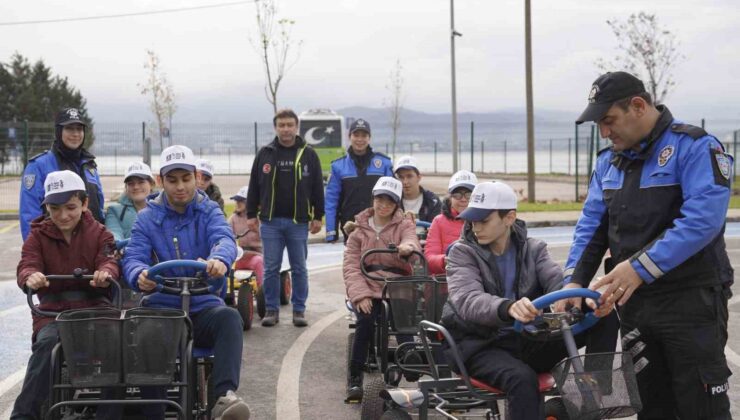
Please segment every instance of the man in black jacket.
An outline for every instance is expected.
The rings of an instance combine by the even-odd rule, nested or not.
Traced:
[[[420,186],[421,176],[416,159],[411,156],[403,156],[395,163],[394,170],[396,177],[403,183],[403,206],[405,211],[411,211],[417,219],[431,223],[434,218],[441,213],[442,205],[442,201],[432,191],[426,190]]]
[[[277,136],[271,143],[261,148],[254,160],[251,172],[247,200],[248,229],[253,230],[259,229],[263,241],[264,259],[264,290],[267,311],[261,325],[268,327],[274,326],[279,320],[280,271],[284,249],[287,248],[292,274],[292,285],[293,325],[301,327],[306,326],[305,305],[308,293],[308,280],[306,264],[308,232],[317,233],[321,230],[324,213],[324,193],[320,160],[315,151],[298,135],[298,117],[292,110],[286,109],[278,111],[273,120]]]

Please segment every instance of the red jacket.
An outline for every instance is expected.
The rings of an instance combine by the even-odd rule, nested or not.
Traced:
[[[465,221],[456,219],[459,213],[450,207],[446,199],[443,213],[434,218],[427,234],[427,238],[424,253],[429,266],[430,274],[443,274],[446,272],[445,263],[445,257],[448,246],[460,238],[464,222]]]
[[[106,270],[116,280],[119,276],[119,267],[112,253],[115,249],[113,235],[101,224],[94,219],[89,211],[84,211],[80,221],[73,231],[70,244],[66,242],[62,233],[51,220],[40,216],[31,223],[31,231],[23,245],[21,259],[17,267],[17,281],[20,288],[25,291],[26,278],[37,271],[49,275],[54,274],[63,275],[72,274],[75,268],[87,269],[87,274],[92,274],[97,270]],[[49,287],[39,289],[37,293],[41,302],[40,309],[58,312],[71,309],[110,305],[111,289],[92,288],[87,281],[66,280],[64,281],[51,281]],[[44,297],[67,291],[83,291],[90,292],[90,298],[83,300],[44,302]],[[54,318],[34,316],[33,323],[34,335]]]
[[[373,208],[369,208],[355,216],[357,228],[349,235],[344,253],[343,264],[343,274],[347,295],[351,302],[355,304],[365,298],[380,298],[383,286],[381,282],[368,279],[363,276],[360,267],[360,260],[363,253],[369,249],[378,248],[387,248],[390,243],[397,245],[410,244],[418,252],[421,248],[416,234],[415,225],[411,218],[406,216],[398,209],[392,219],[379,234],[369,225],[369,218],[373,216],[374,212]],[[397,255],[387,254],[376,254],[367,258],[366,263],[398,268],[410,272],[411,268],[410,264],[400,259]],[[383,271],[377,271],[372,274],[382,277],[391,277],[399,275]]]

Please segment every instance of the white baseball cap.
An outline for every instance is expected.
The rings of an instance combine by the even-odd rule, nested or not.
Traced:
[[[457,217],[467,221],[481,221],[487,218],[490,213],[495,210],[516,210],[517,206],[517,198],[516,194],[511,187],[501,182],[491,181],[477,184],[473,190],[468,207]]]
[[[398,179],[391,177],[384,176],[378,179],[372,191],[373,196],[383,195],[387,195],[391,197],[396,203],[400,202],[402,195],[402,183]]]
[[[69,170],[55,171],[48,174],[44,182],[45,197],[42,204],[55,204],[57,205],[66,203],[76,192],[86,192],[85,184],[79,175]]]
[[[407,155],[400,157],[394,166],[394,173],[401,169],[414,169],[417,173],[420,172],[418,166],[416,159],[412,156]]]
[[[469,171],[465,170],[460,170],[454,174],[450,179],[448,187],[448,193],[452,193],[456,189],[460,187],[466,188],[472,191],[475,187],[478,182],[478,180],[475,174]]]
[[[197,162],[196,169],[201,172],[211,177],[213,177],[214,172],[214,166],[210,160],[204,159],[199,159]]]
[[[163,150],[160,159],[160,174],[163,176],[175,169],[183,169],[194,172],[196,168],[196,161],[193,153],[191,149],[182,145],[173,145]]]
[[[229,199],[237,201],[247,200],[248,186],[244,186],[239,189],[239,191]]]
[[[154,180],[151,169],[146,163],[140,162],[132,162],[127,166],[125,174],[124,181],[125,182],[131,177],[137,177],[145,179]]]

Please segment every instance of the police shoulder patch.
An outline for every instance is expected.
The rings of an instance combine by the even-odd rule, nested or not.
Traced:
[[[29,190],[34,186],[36,178],[36,174],[28,174],[23,176],[23,184],[26,189]]]
[[[730,180],[732,172],[732,158],[721,150],[710,148],[710,153],[715,183],[715,184],[730,187]]]
[[[708,134],[703,128],[696,126],[688,124],[672,124],[671,127],[671,131],[678,133],[689,135],[692,139],[696,140],[707,135]]]

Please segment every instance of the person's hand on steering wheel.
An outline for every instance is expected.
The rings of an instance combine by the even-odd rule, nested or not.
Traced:
[[[137,282],[138,287],[141,291],[146,292],[153,291],[156,287],[156,283],[148,278],[148,270],[143,270],[138,277]]]
[[[210,277],[215,278],[223,277],[226,273],[228,269],[225,264],[221,261],[217,259],[210,259],[205,261],[207,265],[206,268],[206,272]]]
[[[519,300],[515,302],[508,308],[508,312],[511,317],[523,323],[528,323],[534,320],[540,313],[528,298],[524,297]]]
[[[401,257],[406,257],[410,256],[413,252],[414,251],[414,247],[412,245],[408,244],[402,244],[398,246],[398,252]]]

